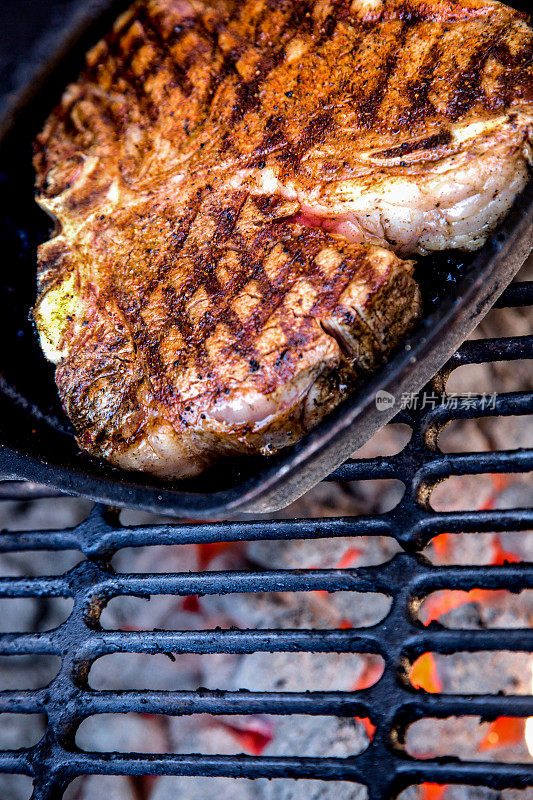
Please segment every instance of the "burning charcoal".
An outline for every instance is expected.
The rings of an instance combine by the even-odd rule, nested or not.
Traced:
[[[236,664],[231,677],[231,684],[224,687],[237,689],[244,688],[257,691],[306,691],[349,690],[353,688],[359,674],[363,671],[366,657],[355,654],[290,653],[281,652],[269,654],[256,653],[241,657]],[[215,685],[212,674],[208,681],[208,685]]]
[[[116,776],[111,777],[94,775],[96,776],[84,776],[77,779],[71,784],[64,795],[63,800],[102,800],[103,797],[106,800],[139,800],[134,784],[128,777]]]
[[[436,784],[424,784],[420,787],[414,786],[405,790],[398,796],[398,800],[529,800],[530,790],[508,790],[498,791],[483,787],[455,785],[449,785],[441,787]]]
[[[148,547],[126,548],[117,552],[113,559],[113,565],[117,572],[124,573],[136,573],[141,574],[163,572],[180,572],[194,570],[197,564],[197,553],[194,545],[160,546],[155,546]]]
[[[202,675],[198,656],[191,654],[177,655],[173,661],[166,655],[147,655],[135,653],[118,653],[98,659],[93,665],[90,672],[90,685],[94,688],[100,690],[145,690],[149,689],[162,690],[195,689],[202,684]]]
[[[353,783],[335,783],[313,780],[294,781],[290,780],[270,781],[258,780],[260,800],[365,800],[367,793],[366,788]]]
[[[407,733],[407,751],[410,755],[424,759],[440,756],[455,756],[464,761],[492,761],[512,763],[532,763],[533,760],[528,751],[524,739],[525,720],[500,717],[494,723],[483,722],[477,717],[465,716],[442,719],[422,719],[412,724]]]
[[[241,779],[230,779],[214,777],[210,778],[202,777],[186,778],[164,777],[158,780],[151,795],[149,800],[176,800],[180,798],[184,800],[207,800],[207,798],[216,798],[216,800],[256,800],[257,795],[255,782]]]
[[[87,751],[110,752],[167,753],[169,749],[167,718],[161,715],[117,714],[105,714],[90,717],[82,722],[78,729],[76,740],[77,745],[82,749]]]
[[[232,595],[217,597],[216,601],[225,608],[228,616],[232,613],[234,624],[248,628],[317,628],[321,629],[357,627],[365,627],[379,622],[386,614],[390,606],[390,601],[384,595],[371,593],[353,593],[349,592],[325,593],[318,591],[310,592],[290,592]],[[206,609],[210,613],[212,598],[205,598],[203,602]]]
[[[250,715],[243,717],[237,715],[225,716],[213,716],[205,714],[183,717],[174,717],[170,719],[169,730],[173,752],[186,754],[197,753],[213,755],[231,755],[248,752],[257,755],[262,754],[272,737],[273,723],[271,718]]]
[[[528,628],[533,617],[533,591],[525,591],[516,596],[509,593],[501,594],[494,592],[485,598],[481,597],[474,601],[474,608],[468,609],[464,606],[455,609],[443,617],[442,621],[447,627],[468,629],[483,628]]]
[[[340,719],[336,717],[323,717],[315,718],[308,716],[298,716],[276,718],[274,725],[274,734],[271,742],[264,751],[265,755],[283,755],[287,754],[305,756],[345,758],[359,754],[366,748],[368,740],[361,725],[352,719]]]
[[[0,529],[4,528],[13,531],[59,529],[72,527],[80,522],[88,516],[93,504],[89,501],[81,499],[64,498],[42,499],[31,502],[0,502]],[[58,554],[50,554],[52,558]]]
[[[208,715],[197,715],[193,717],[173,717],[170,721],[170,736],[173,752],[227,755],[246,753],[258,756],[288,755],[311,757],[346,757],[360,753],[366,748],[367,740],[361,726],[355,720],[332,717],[311,717],[302,715],[278,716],[230,716],[212,717]]]
[[[506,475],[504,480],[498,475],[452,476],[436,487],[432,495],[431,504],[433,509],[437,511],[470,510],[490,510],[496,508],[506,508],[529,507],[533,501],[533,473]]]
[[[150,598],[141,598],[130,596],[122,596],[114,599],[104,611],[101,620],[103,627],[110,629],[127,630],[150,630],[154,629],[177,630],[195,629],[199,626],[195,622],[195,616],[184,609],[183,598],[169,595],[155,595]]]
[[[29,800],[32,795],[32,779],[23,775],[18,775],[2,774],[0,777],[0,797],[12,800]],[[129,798],[122,798],[119,800],[129,800]]]
[[[349,554],[354,554],[354,557],[347,566],[354,567],[384,563],[392,558],[400,549],[398,544],[392,539],[381,537],[361,537],[353,538],[341,537],[335,539],[297,540],[286,542],[273,542],[267,541],[251,543],[248,549],[249,555],[253,562],[264,567],[287,569],[301,568],[308,569],[325,569],[338,568],[341,561]],[[359,551],[356,557],[353,550]]]
[[[480,534],[459,534],[455,535],[445,534],[435,537],[425,553],[432,563],[440,564],[487,565],[509,561],[533,561],[533,532],[523,531],[512,532]]]
[[[529,653],[499,652],[457,653],[449,656],[435,655],[437,670],[444,692],[454,694],[477,694],[481,693],[494,694],[500,692],[510,695],[528,695],[531,690],[531,657]]]
[[[519,790],[512,791],[506,790],[499,792],[482,787],[475,787],[453,786],[448,787],[444,800],[528,800],[527,793]]]
[[[525,590],[517,594],[502,590],[495,591],[491,590],[474,589],[469,592],[457,590],[445,590],[434,593],[424,600],[419,617],[425,625],[437,620],[446,627],[467,629],[484,628],[528,628],[533,614],[533,591]]]

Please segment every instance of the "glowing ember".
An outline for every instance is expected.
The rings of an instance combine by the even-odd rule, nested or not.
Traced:
[[[505,475],[499,474],[488,474],[492,484],[492,490],[486,501],[480,505],[479,510],[490,510],[494,509],[498,495],[502,493],[508,486],[515,482],[515,479]]]
[[[457,590],[444,590],[433,594],[424,602],[424,612],[425,616],[424,625],[427,626],[433,621],[437,621],[445,614],[460,607],[465,604],[477,602],[482,603],[490,603],[498,600],[506,593],[502,590],[492,590],[474,589],[469,591]]]
[[[479,751],[484,751],[518,744],[523,740],[524,736],[525,721],[521,718],[509,717],[499,717],[490,724],[489,729],[479,746]]]
[[[514,553],[503,549],[500,538],[499,536],[495,536],[491,542],[492,556],[490,563],[494,565],[502,565],[506,563],[517,563],[522,560]]]
[[[498,474],[488,474],[487,476],[491,482],[491,491],[488,499],[479,506],[479,510],[490,510],[494,508],[499,494],[509,486],[515,482],[515,478],[506,475]],[[453,535],[448,533],[443,533],[433,538],[431,543],[437,556],[444,561],[449,561],[453,553],[455,539]],[[500,565],[507,562],[514,563],[521,560],[517,555],[509,551],[503,550],[499,535],[494,535],[491,544],[492,555],[489,564]]]
[[[272,741],[274,737],[273,727],[269,721],[258,717],[248,719],[239,726],[230,724],[224,721],[219,723],[240,745],[245,752],[257,756],[261,756],[265,749]]]
[[[206,569],[213,560],[222,553],[232,548],[239,549],[241,548],[241,544],[237,542],[217,542],[213,543],[201,543],[196,545],[198,562],[198,566],[200,570]]]
[[[192,613],[201,613],[201,608],[198,596],[196,595],[190,595],[183,598],[182,607],[184,611]]]
[[[353,565],[356,560],[362,555],[362,551],[356,547],[352,547],[347,549],[339,561],[336,568],[341,569],[345,569]]]
[[[359,677],[353,687],[353,691],[361,691],[370,687],[376,684],[383,674],[384,668],[383,664],[374,659],[367,658],[365,665]],[[376,730],[376,726],[371,721],[368,717],[354,717],[356,721],[362,724],[370,741],[372,741]]]
[[[501,544],[500,537],[495,535],[491,543],[492,556],[489,563],[494,564],[515,563],[521,560],[516,554],[509,551],[504,550]],[[453,535],[445,533],[437,536],[432,540],[432,545],[437,556],[444,561],[449,561],[452,555],[454,542]]]
[[[492,590],[474,589],[469,591],[455,590],[444,590],[433,594],[425,600],[423,608],[425,617],[424,625],[428,626],[431,622],[439,620],[441,616],[468,603],[476,602],[483,603],[496,602],[506,595],[503,590]],[[499,536],[495,535],[491,542],[491,552],[490,565],[502,565],[506,563],[516,563],[522,561],[516,554],[503,548]],[[446,547],[450,546],[447,541]]]
[[[421,800],[442,800],[446,792],[448,787],[445,785],[441,785],[433,783],[422,783],[420,789],[421,787]]]
[[[443,533],[432,539],[432,544],[436,554],[440,559],[446,560],[450,557],[453,549],[453,536],[447,533]]]
[[[358,722],[362,724],[368,737],[371,743],[372,739],[373,740],[376,729],[376,727],[367,716],[366,718],[355,717],[354,719]]]
[[[436,592],[426,599],[423,606],[425,618],[424,625],[428,626],[431,622],[439,620],[441,616],[468,603],[478,602],[483,603],[496,602],[506,595],[503,590],[494,590],[474,589],[469,591],[455,590],[444,590],[440,592]],[[506,550],[502,546],[499,536],[495,536],[491,542],[491,558],[489,564],[494,565],[502,565],[506,563],[516,563],[521,560],[516,554]]]
[[[339,569],[346,569],[351,566],[362,555],[362,551],[354,546],[346,550],[334,568]],[[349,628],[353,627],[349,620],[343,619],[340,623],[339,627],[344,628]],[[325,590],[314,590],[315,594],[320,596],[327,597],[329,593]],[[314,564],[310,569],[319,569]]]
[[[353,691],[360,691],[369,688],[377,683],[383,675],[384,667],[383,663],[375,659],[367,658],[365,665],[353,688]]]
[[[410,679],[412,686],[416,689],[422,689],[429,693],[438,693],[442,691],[442,684],[437,673],[437,669],[434,657],[432,653],[425,653],[414,662],[411,668],[410,675]]]
[[[351,547],[346,550],[337,563],[335,567],[337,569],[346,569],[353,565],[356,560],[362,555],[362,551],[355,547]],[[325,590],[315,590],[316,594],[325,596],[329,593]],[[310,569],[317,569],[320,567],[313,565]]]

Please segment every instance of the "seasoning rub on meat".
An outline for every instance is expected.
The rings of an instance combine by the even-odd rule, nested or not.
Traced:
[[[408,256],[453,247],[470,250],[481,246],[528,180],[533,130],[533,34],[526,17],[498,3],[471,0],[141,0],[118,20],[112,32],[88,54],[85,72],[66,92],[35,144],[38,201],[57,221],[55,236],[39,251],[39,292],[35,315],[43,350],[55,365],[59,392],[85,449],[122,467],[170,477],[192,476],[223,455],[273,452],[299,439],[386,358],[420,316],[420,297]]]

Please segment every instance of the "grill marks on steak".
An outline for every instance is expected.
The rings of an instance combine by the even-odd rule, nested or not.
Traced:
[[[279,194],[300,204],[304,215],[318,217],[321,227],[358,241],[371,241],[407,255],[454,247],[470,251],[481,246],[526,184],[532,159],[533,101],[533,34],[524,16],[497,3],[478,0],[436,2],[302,2],[190,3],[174,0],[155,0],[137,5],[122,18],[111,35],[91,52],[85,77],[71,89],[39,142],[36,158],[40,188],[49,206],[79,174],[84,157],[98,157],[101,180],[110,177],[138,192],[181,170],[203,186],[219,180],[254,194]],[[72,195],[69,211],[87,209],[106,188],[80,182],[84,191]]]
[[[191,4],[175,0],[152,0],[138,4],[120,20],[111,36],[91,51],[87,72],[54,121],[56,137],[46,136],[46,149],[88,147],[100,151],[112,145],[121,168],[127,171],[128,149],[138,158],[156,150],[160,160],[165,141],[196,167],[212,171],[216,156],[218,169],[250,166],[269,158],[284,182],[302,178],[302,160],[314,188],[319,180],[346,176],[375,145],[398,145],[398,138],[416,141],[416,131],[447,132],[457,120],[481,122],[512,106],[533,103],[531,64],[533,49],[531,30],[520,15],[498,4],[476,0],[442,3],[362,2],[335,2],[264,2]],[[136,182],[149,172],[135,164]],[[41,184],[47,165],[38,161]],[[93,113],[83,120],[83,111],[90,106]]]
[[[182,209],[164,195],[117,209],[89,229],[80,229],[72,251],[78,263],[70,263],[71,274],[86,274],[79,287],[71,288],[72,305],[65,309],[62,294],[69,281],[64,279],[51,287],[36,312],[44,347],[58,363],[57,382],[68,413],[77,427],[83,447],[125,467],[147,469],[162,475],[191,474],[204,468],[219,453],[271,452],[296,440],[339,402],[365,371],[378,366],[419,313],[419,296],[409,262],[402,262],[388,251],[333,240],[321,231],[295,227],[283,221],[288,204],[268,198],[253,198],[242,192],[221,195],[207,190],[188,222],[188,235],[172,244],[172,230],[190,205],[184,197]],[[59,310],[54,329],[45,303]],[[130,237],[137,225],[142,225],[142,235]],[[109,252],[122,254],[122,259],[113,263]],[[92,284],[85,264],[99,279]]]
[[[136,3],[88,55],[85,73],[68,90],[35,145],[38,201],[58,221],[56,237],[39,249],[39,298],[35,314],[45,354],[56,363],[59,390],[85,449],[125,467],[178,476],[196,474],[222,453],[274,452],[299,438],[346,395],[364,373],[380,364],[420,315],[420,301],[411,266],[377,245],[385,244],[403,255],[453,245],[478,247],[527,180],[532,114],[532,33],[522,16],[498,4],[479,0],[390,1],[348,0],[216,0],[148,0]]]

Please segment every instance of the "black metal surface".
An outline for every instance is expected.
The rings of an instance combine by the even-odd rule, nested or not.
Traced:
[[[60,492],[56,492],[38,484],[34,484],[30,482],[22,481],[4,481],[0,480],[0,500],[25,501],[43,498],[60,497],[65,495]]]
[[[503,290],[533,247],[533,182],[527,189],[490,243],[472,259],[450,254],[424,264],[420,269],[427,313],[412,337],[373,379],[297,445],[272,458],[245,459],[224,464],[194,481],[169,483],[117,470],[78,451],[69,425],[59,405],[50,367],[44,362],[28,317],[34,298],[36,246],[48,236],[48,223],[33,202],[33,178],[31,166],[31,142],[68,80],[76,76],[86,46],[108,27],[110,14],[90,28],[67,56],[68,44],[78,40],[89,20],[105,7],[121,7],[121,0],[78,0],[74,5],[79,14],[57,14],[65,6],[63,0],[48,1],[57,49],[51,43],[47,25],[37,35],[34,22],[20,15],[20,27],[31,26],[31,87],[19,95],[15,127],[0,145],[0,246],[6,267],[0,279],[0,474],[13,479],[25,478],[70,493],[79,493],[99,501],[198,518],[243,511],[265,511],[283,507],[339,466],[394,413],[377,410],[374,399],[377,389],[385,389],[397,399],[406,391],[418,390],[442,366]],[[34,76],[48,74],[61,55],[61,66],[44,82]],[[48,43],[46,59],[42,57],[44,39]]]
[[[413,427],[412,439],[401,453],[391,457],[348,462],[335,473],[334,479],[397,478],[405,484],[405,494],[398,506],[384,515],[327,519],[166,525],[121,528],[115,514],[98,505],[89,519],[73,530],[8,534],[0,536],[0,552],[49,549],[82,551],[88,559],[61,577],[1,579],[0,597],[74,597],[72,616],[54,632],[0,637],[0,654],[57,654],[63,659],[60,674],[48,687],[39,691],[0,692],[0,711],[48,714],[47,734],[38,745],[25,751],[0,753],[0,770],[35,776],[34,800],[56,800],[71,780],[80,774],[179,775],[312,778],[351,781],[368,785],[370,800],[389,800],[405,787],[422,782],[479,785],[496,789],[533,787],[533,768],[527,764],[469,762],[446,757],[418,760],[406,754],[404,733],[410,723],[423,717],[478,715],[485,721],[501,716],[533,717],[533,696],[427,694],[413,689],[408,680],[409,665],[424,652],[533,651],[532,630],[449,630],[434,622],[426,628],[415,618],[422,599],[434,590],[475,588],[519,590],[533,587],[533,563],[486,567],[432,566],[419,552],[437,533],[533,530],[533,508],[437,513],[430,508],[431,493],[437,483],[450,474],[519,473],[533,470],[533,450],[442,455],[436,445],[439,432],[452,419],[533,414],[533,391],[499,394],[494,408],[482,408],[481,398],[456,411],[444,406],[401,414],[400,419]],[[302,714],[369,717],[378,729],[366,752],[349,759],[234,756],[100,754],[81,752],[74,743],[75,731],[82,719],[94,713],[122,713],[130,711],[169,714]],[[123,651],[149,653],[249,653],[259,651],[363,652],[381,654],[385,661],[385,674],[375,686],[361,692],[137,691],[110,692],[90,690],[87,681],[89,666],[99,656]],[[111,598],[122,595],[193,594],[313,590],[381,592],[393,598],[389,615],[372,628],[341,630],[234,630],[120,632],[101,629],[100,614]],[[237,541],[329,538],[375,534],[395,537],[406,551],[384,565],[354,569],[286,570],[145,575],[116,574],[109,563],[114,553],[123,547]],[[465,344],[431,383],[431,390],[442,392],[449,371],[465,363],[533,357],[533,336],[500,340],[479,340]],[[498,305],[533,305],[533,283],[513,285]]]

